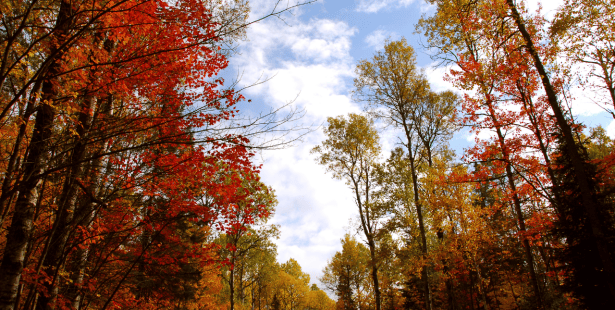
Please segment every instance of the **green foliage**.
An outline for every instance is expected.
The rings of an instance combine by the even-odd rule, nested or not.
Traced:
[[[378,270],[379,263],[376,254],[377,240],[382,220],[386,213],[386,209],[381,208],[373,199],[376,163],[380,152],[379,138],[371,120],[364,116],[355,114],[350,114],[347,119],[341,116],[337,118],[329,118],[325,132],[327,139],[311,150],[318,155],[317,161],[331,171],[336,178],[344,179],[354,193],[355,203],[358,209],[362,232],[368,246],[370,255],[369,266],[371,270],[371,274],[376,310],[380,310],[381,304]]]

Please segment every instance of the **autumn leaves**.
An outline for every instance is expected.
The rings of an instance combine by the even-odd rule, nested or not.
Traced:
[[[258,167],[252,163],[247,139],[226,130],[224,123],[238,112],[233,105],[243,98],[214,78],[227,64],[227,59],[219,50],[227,36],[240,34],[247,12],[245,3],[238,1],[223,3],[227,19],[212,14],[223,4],[213,1],[2,1],[3,25],[0,29],[2,43],[1,84],[2,179],[0,248],[3,254],[0,266],[0,309],[85,309],[189,307],[197,295],[205,303],[202,291],[208,281],[200,276],[217,278],[218,274],[203,271],[219,262],[215,244],[210,240],[214,231],[235,232],[271,213],[267,201],[258,198],[269,189],[258,185]]]
[[[332,301],[318,287],[310,287],[308,278],[294,259],[280,265],[275,258],[276,227],[264,225],[275,205],[275,194],[259,178],[248,138],[229,122],[239,111],[234,106],[244,98],[215,76],[228,65],[223,44],[242,36],[248,9],[244,1],[151,1],[129,0],[91,1],[5,1],[1,1],[0,53],[0,254],[0,309],[64,309],[333,308]],[[577,83],[609,94],[599,103],[608,110],[615,104],[612,1],[566,1],[552,23],[511,0],[432,0],[437,12],[418,24],[437,58],[454,66],[448,78],[459,92],[433,92],[415,63],[413,50],[404,40],[388,42],[382,51],[357,65],[355,100],[367,103],[367,115],[354,114],[329,119],[325,132],[327,139],[313,151],[321,165],[347,183],[354,196],[359,215],[357,240],[349,235],[342,240],[342,251],[333,256],[321,280],[338,296],[337,308],[514,309],[609,308],[614,302],[615,286],[613,141],[598,127],[586,135],[567,107],[567,86]],[[458,126],[468,126],[479,138],[458,163],[446,143]],[[399,131],[399,147],[383,155],[375,123],[390,125]],[[571,70],[581,63],[588,70]]]

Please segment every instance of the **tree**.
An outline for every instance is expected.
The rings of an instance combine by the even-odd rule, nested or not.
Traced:
[[[306,305],[306,309],[311,310],[331,310],[335,308],[335,302],[329,298],[329,296],[315,284],[312,284],[310,290],[307,294],[306,299],[307,300]]]
[[[584,85],[594,88],[603,89],[607,92],[613,108],[608,108],[608,103],[599,98],[599,105],[609,111],[615,119],[615,81],[613,76],[615,68],[615,43],[613,29],[615,25],[611,17],[615,12],[612,1],[606,0],[585,1],[573,0],[567,0],[560,8],[550,29],[551,38],[563,49],[566,56],[573,64],[584,64],[588,66],[588,70],[578,70],[582,73],[577,76]],[[593,82],[595,78],[599,79],[599,83]]]
[[[272,299],[276,293],[276,279],[280,269],[276,257],[277,253],[259,251],[251,256],[249,262],[251,266],[250,272],[251,283],[252,281],[250,292],[252,303],[252,307],[255,309],[263,309],[272,304]]]
[[[607,286],[610,293],[605,296],[604,304],[611,304],[615,298],[615,283],[613,279],[615,272],[615,267],[613,260],[615,253],[607,240],[612,236],[609,230],[613,225],[609,218],[600,217],[599,212],[604,209],[609,209],[597,197],[598,190],[587,167],[587,162],[584,156],[585,148],[575,140],[573,130],[564,114],[556,93],[556,89],[553,85],[543,63],[543,58],[534,44],[534,37],[527,29],[523,18],[512,0],[506,0],[507,4],[517,28],[524,40],[527,53],[532,57],[536,69],[539,75],[563,138],[561,144],[565,146],[574,170],[571,172],[579,186],[580,197],[584,203],[576,208],[583,208],[583,217],[587,216],[587,223],[591,230],[591,237],[586,242],[595,243],[596,251],[591,252],[601,264],[595,267],[600,271],[596,275],[602,278],[601,284]],[[564,214],[560,214],[560,220],[564,221]]]
[[[463,76],[460,86],[468,90],[477,86],[485,98],[479,102],[490,102],[494,107],[489,114],[494,124],[499,122],[499,138],[505,134],[505,128],[517,121],[512,111],[495,113],[495,104],[509,95],[516,93],[516,99],[511,100],[515,105],[523,107],[525,115],[540,116],[539,109],[533,109],[529,104],[531,100],[547,106],[554,122],[545,128],[553,128],[561,134],[574,167],[574,175],[579,186],[584,208],[597,244],[597,254],[604,265],[605,274],[613,271],[612,259],[605,241],[604,229],[611,224],[601,222],[595,211],[600,208],[593,193],[598,190],[587,173],[592,170],[584,168],[584,147],[575,140],[575,131],[579,128],[571,120],[557,98],[566,77],[558,75],[555,71],[548,72],[546,68],[554,68],[556,53],[554,46],[545,44],[544,19],[537,15],[530,17],[524,12],[522,3],[518,6],[511,0],[501,1],[459,2],[453,1],[433,1],[438,7],[438,13],[430,18],[424,18],[419,25],[425,32],[431,45],[441,51],[440,55],[446,55],[463,69],[452,73],[456,78]],[[527,171],[541,171],[523,180],[538,193],[541,188],[540,174],[549,175],[552,188],[541,187],[552,193],[544,195],[550,202],[552,207],[557,207],[555,200],[566,199],[557,195],[564,193],[557,189],[559,180],[555,176],[545,144],[550,140],[535,118],[530,120],[535,137],[527,140],[539,146],[546,164],[531,164],[521,156],[509,157],[520,151],[499,142],[501,151],[508,150],[504,160],[522,176]],[[520,230],[523,217],[515,201]],[[517,190],[512,189],[515,182],[508,181],[512,192],[522,192],[520,185]],[[540,200],[533,197],[534,205],[544,205]],[[534,284],[535,295],[540,296],[538,285]],[[531,256],[525,244],[527,260]],[[533,85],[541,85],[543,93],[539,93],[539,88]],[[509,180],[516,176],[507,172]],[[559,209],[558,217],[564,216]]]
[[[274,295],[271,307],[274,310],[280,310],[282,309],[280,303],[279,299],[278,299],[277,295],[278,294]]]
[[[365,281],[369,273],[368,262],[369,258],[368,249],[362,244],[358,242],[351,235],[347,234],[341,240],[342,252],[336,252],[323,270],[323,275],[320,280],[325,286],[329,290],[335,293],[338,298],[337,303],[337,309],[356,309],[360,305],[359,301],[359,297],[366,289]]]
[[[371,113],[391,124],[403,130],[406,139],[404,143],[408,152],[413,188],[415,206],[418,220],[424,259],[428,253],[424,213],[420,197],[418,168],[424,154],[429,165],[432,164],[434,154],[439,146],[450,136],[453,130],[453,121],[455,114],[456,95],[451,92],[435,93],[430,90],[428,82],[423,72],[416,67],[416,61],[413,48],[403,38],[399,41],[386,41],[383,51],[377,52],[371,60],[361,60],[356,69],[358,77],[354,81],[356,89],[354,93],[357,99],[368,103],[372,108]],[[421,269],[421,276],[424,283],[426,309],[432,309],[431,289],[429,284],[428,267]]]
[[[364,116],[356,114],[349,114],[348,118],[342,117],[328,118],[328,126],[324,129],[327,139],[320,145],[313,148],[311,152],[319,155],[317,162],[325,167],[338,179],[344,179],[349,187],[353,190],[355,203],[358,208],[362,231],[366,239],[370,253],[370,267],[374,290],[376,309],[380,310],[380,292],[378,278],[378,263],[376,255],[377,232],[380,220],[384,214],[385,210],[379,210],[373,202],[372,195],[374,183],[373,169],[380,151],[378,132],[373,128],[373,122]]]
[[[259,212],[254,207],[254,205],[264,204],[270,215],[276,202],[271,190],[259,182],[253,182],[248,181],[251,185],[260,189],[260,192],[254,192],[253,196],[237,205],[242,211],[237,213],[237,224],[228,231],[220,236],[217,241],[220,245],[220,256],[227,261],[223,262],[228,265],[228,274],[224,276],[224,280],[229,284],[229,297],[230,309],[234,309],[235,303],[237,296],[235,296],[237,284],[239,286],[240,300],[244,304],[244,282],[249,263],[249,259],[255,255],[255,252],[269,252],[274,250],[275,246],[272,242],[271,238],[277,238],[279,234],[277,226],[264,225],[266,217],[258,221],[243,221],[239,217],[252,217]],[[248,225],[256,223],[262,226],[257,229],[250,228]],[[247,202],[251,203],[243,205]]]
[[[304,273],[296,260],[290,258],[287,262],[283,263],[277,276],[276,287],[277,295],[280,301],[281,308],[291,310],[299,309],[305,307],[308,301],[307,298],[309,290],[310,290],[309,285],[310,278],[308,274]]]
[[[570,274],[565,279],[566,287],[577,295],[588,309],[599,309],[608,307],[612,298],[609,289],[609,279],[604,276],[604,271],[600,256],[594,254],[599,250],[593,238],[588,216],[583,211],[579,185],[574,177],[570,156],[566,151],[565,141],[560,146],[560,155],[555,159],[559,167],[556,171],[556,175],[561,179],[560,198],[566,200],[558,202],[561,215],[555,225],[555,231],[560,235],[566,237],[566,247],[559,255],[560,261],[568,263],[562,267]],[[612,219],[615,208],[609,195],[612,195],[613,189],[612,184],[606,183],[599,192],[595,193],[595,200],[603,206],[599,211],[599,215],[603,222],[607,222]],[[591,182],[599,182],[600,178],[597,171],[598,167],[585,156],[587,174],[598,176]],[[615,244],[610,238],[606,244],[611,252],[615,251]],[[613,225],[606,226],[605,232],[610,235],[615,235]]]

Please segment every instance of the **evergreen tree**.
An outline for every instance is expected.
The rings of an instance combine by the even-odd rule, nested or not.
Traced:
[[[271,305],[271,309],[274,310],[281,310],[281,306],[280,301],[278,298],[277,294],[275,294],[272,301]]]
[[[606,272],[601,259],[596,239],[592,232],[593,227],[590,223],[584,207],[579,185],[575,178],[574,167],[564,139],[560,139],[559,150],[559,155],[556,160],[558,168],[555,172],[559,181],[557,206],[559,215],[554,231],[557,236],[565,240],[566,246],[559,254],[559,258],[568,274],[565,284],[566,288],[574,293],[585,305],[589,309],[606,309],[612,306],[614,299],[610,292],[610,286],[613,286],[613,275]],[[590,175],[593,199],[599,207],[597,211],[599,216],[601,228],[605,233],[602,237],[612,258],[615,253],[615,233],[613,217],[614,206],[613,201],[608,199],[608,194],[613,189],[602,186],[596,165],[590,162],[587,152],[583,152],[584,171]]]

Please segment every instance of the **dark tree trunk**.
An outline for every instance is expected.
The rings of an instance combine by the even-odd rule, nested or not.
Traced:
[[[376,310],[381,310],[381,295],[379,287],[378,274],[377,259],[375,253],[375,249],[374,232],[372,231],[371,220],[368,209],[369,201],[369,190],[370,192],[369,183],[369,167],[365,167],[366,173],[365,179],[366,187],[365,201],[362,201],[359,189],[360,183],[352,176],[351,177],[354,187],[357,205],[358,206],[361,223],[365,236],[368,241],[368,245],[370,252],[370,260],[372,280],[374,287],[374,291],[376,306]]]
[[[415,159],[412,148],[412,139],[409,126],[406,122],[406,119],[402,117],[402,125],[403,125],[407,140],[407,145],[409,156],[412,180],[414,196],[414,199],[417,215],[419,222],[419,230],[421,238],[421,249],[424,260],[427,256],[428,249],[427,251],[426,233],[423,216],[422,207],[419,196],[418,179],[417,167],[416,166]],[[428,266],[422,266],[421,275],[423,285],[425,300],[425,309],[430,310],[433,308],[430,287],[428,271]]]
[[[19,163],[19,155],[22,144],[25,137],[31,115],[34,113],[36,101],[42,82],[39,78],[33,87],[33,88],[21,119],[21,123],[19,127],[19,131],[14,144],[12,153],[8,163],[2,185],[2,188],[0,196],[0,225],[2,225],[10,207],[10,201],[16,191],[11,188],[11,184],[14,180],[15,184],[13,186],[18,186],[19,178],[15,172],[18,171]]]
[[[31,239],[33,230],[33,221],[37,199],[39,194],[37,189],[40,181],[40,175],[47,163],[48,149],[48,144],[52,134],[52,125],[55,114],[54,108],[48,104],[41,104],[38,110],[28,156],[24,165],[24,180],[20,183],[18,196],[11,224],[8,231],[6,244],[3,259],[0,265],[0,310],[7,310],[13,309],[21,276],[24,266],[26,250]],[[46,96],[42,98],[50,98]]]
[[[379,287],[378,273],[377,260],[375,253],[375,246],[373,238],[369,238],[372,240],[367,243],[369,243],[371,264],[371,274],[374,287],[376,303],[376,310],[380,310],[381,308],[381,293]]]
[[[230,310],[234,310],[234,266],[231,266],[229,278],[230,297]],[[234,263],[234,260],[231,262]]]
[[[59,72],[59,62],[63,51],[57,50],[52,50],[52,54],[57,53],[57,58],[50,66],[42,85],[42,94],[31,139],[28,155],[24,164],[23,179],[18,188],[19,192],[11,224],[8,231],[4,254],[0,267],[0,310],[13,310],[18,292],[19,285],[24,265],[26,250],[32,237],[34,216],[36,203],[39,193],[37,189],[41,179],[41,174],[46,167],[52,135],[52,127],[56,113],[55,109],[52,105],[57,90],[53,82]],[[62,0],[55,27],[60,42],[63,42],[71,23],[71,3]]]

